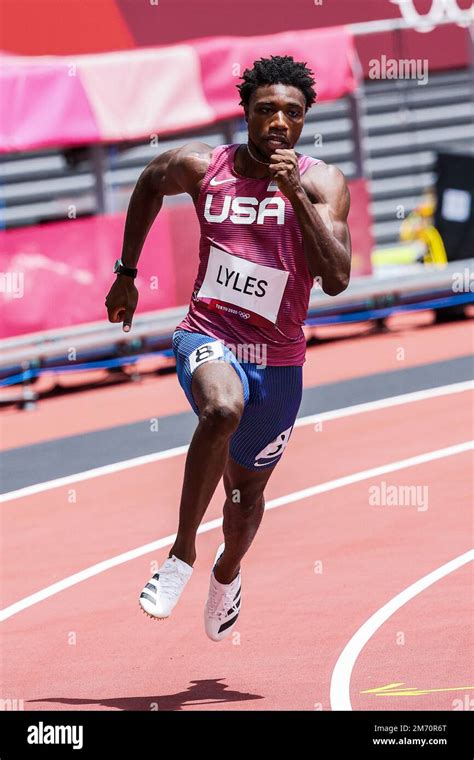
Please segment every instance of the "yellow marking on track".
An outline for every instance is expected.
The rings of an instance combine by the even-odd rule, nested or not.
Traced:
[[[431,689],[420,689],[416,687],[406,687],[402,689],[397,688],[403,686],[403,682],[393,683],[372,689],[359,692],[362,694],[373,694],[376,696],[416,696],[430,693],[441,692],[457,691],[474,690],[474,686],[450,687]]]

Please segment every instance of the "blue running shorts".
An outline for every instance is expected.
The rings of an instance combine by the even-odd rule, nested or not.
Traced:
[[[264,366],[260,364],[238,361],[236,356],[223,342],[204,334],[175,329],[173,336],[173,349],[176,359],[176,366],[179,382],[194,412],[199,416],[199,410],[192,395],[191,386],[193,372],[204,362],[216,359],[229,362],[234,368],[242,382],[244,401],[244,410],[238,427],[231,437],[229,451],[231,457],[242,467],[255,471],[275,465],[281,457],[290,437],[301,401],[303,384],[301,366]]]

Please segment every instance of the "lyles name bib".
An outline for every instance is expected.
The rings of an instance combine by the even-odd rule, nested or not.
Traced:
[[[223,251],[211,245],[205,276],[196,297],[204,301],[208,307],[226,314],[244,319],[253,324],[260,324],[262,319],[275,324],[289,274],[289,272],[249,261]]]

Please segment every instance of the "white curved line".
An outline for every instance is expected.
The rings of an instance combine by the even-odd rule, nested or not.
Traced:
[[[468,562],[474,559],[474,549],[471,549],[423,577],[399,593],[370,617],[358,630],[343,649],[337,661],[332,674],[330,689],[330,702],[332,710],[348,711],[352,710],[350,698],[350,682],[353,669],[359,655],[367,643],[374,634],[393,614],[414,597],[439,580]]]
[[[467,441],[462,443],[367,470],[362,471],[305,489],[271,500],[265,504],[265,510],[277,508],[281,506],[358,482],[376,477],[380,475],[411,467],[431,461],[465,452],[474,448],[474,441]],[[173,534],[106,560],[65,578],[37,592],[14,603],[0,611],[0,621],[4,621],[10,617],[68,588],[114,567],[144,555],[173,544],[177,534]],[[223,518],[217,518],[201,525],[196,533],[201,534],[221,526]]]

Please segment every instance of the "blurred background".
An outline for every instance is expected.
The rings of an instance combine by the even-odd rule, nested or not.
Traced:
[[[8,409],[32,409],[41,397],[97,385],[140,380],[145,374],[172,371],[171,334],[187,308],[197,267],[199,228],[189,196],[167,198],[144,246],[137,281],[140,297],[132,335],[124,336],[120,326],[107,323],[104,299],[113,281],[112,266],[120,254],[126,208],[135,183],[146,164],[160,153],[196,138],[212,145],[246,141],[247,135],[236,85],[243,70],[257,58],[271,54],[291,54],[314,70],[318,100],[309,113],[297,150],[337,165],[349,179],[352,201],[353,276],[350,288],[334,300],[313,288],[306,333],[311,344],[324,338],[320,327],[334,326],[342,338],[353,324],[390,331],[393,317],[402,312],[427,312],[434,321],[463,320],[472,315],[474,228],[474,84],[472,5],[468,0],[362,0],[355,2],[304,0],[239,0],[159,0],[141,3],[124,0],[28,2],[24,0],[4,0],[2,5],[1,76],[3,114],[0,138],[0,235],[2,319],[1,323],[0,404]]]

